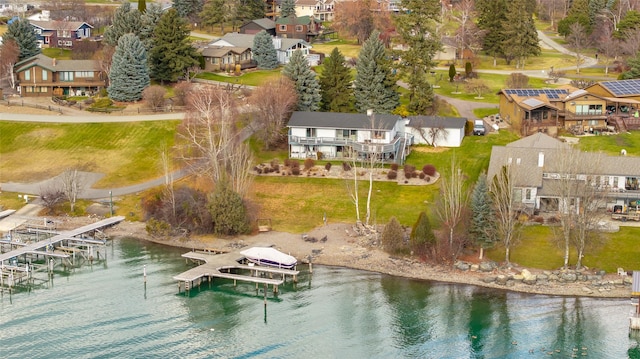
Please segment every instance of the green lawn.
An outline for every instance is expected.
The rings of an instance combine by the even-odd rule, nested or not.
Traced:
[[[635,132],[621,133],[617,135],[607,136],[593,136],[581,137],[578,144],[579,148],[583,150],[592,152],[601,151],[604,153],[615,156],[619,155],[621,150],[625,149],[630,156],[636,156],[640,155],[640,132],[634,131]]]
[[[316,52],[323,53],[328,55],[337,47],[343,55],[347,58],[357,58],[359,54],[361,47],[357,42],[357,40],[347,40],[342,39],[338,40],[335,40],[324,43],[316,43],[312,44],[312,50]]]
[[[197,75],[196,77],[202,79],[222,82],[252,86],[259,86],[277,80],[281,75],[282,69],[278,68],[279,69],[267,70],[259,70],[246,72],[238,76],[230,75],[219,73],[202,73]]]
[[[49,57],[58,59],[65,60],[71,59],[71,50],[67,49],[55,48],[45,48],[41,50],[43,54]]]

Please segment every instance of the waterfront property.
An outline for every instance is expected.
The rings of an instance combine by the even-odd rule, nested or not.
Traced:
[[[272,285],[274,294],[278,294],[278,286],[284,284],[287,275],[292,276],[294,281],[297,281],[297,275],[300,273],[294,267],[288,268],[279,268],[271,266],[267,266],[255,265],[254,262],[247,262],[247,257],[236,251],[229,252],[221,250],[210,250],[194,251],[183,254],[182,257],[195,262],[200,263],[200,265],[173,277],[178,283],[178,292],[187,292],[195,286],[198,286],[205,282],[211,283],[214,278],[223,278],[233,280],[234,286],[240,281],[255,283],[257,291],[260,283],[265,286],[265,297],[268,286]],[[274,274],[280,277],[274,279]]]

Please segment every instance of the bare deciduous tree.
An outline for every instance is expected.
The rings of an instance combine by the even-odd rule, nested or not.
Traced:
[[[373,14],[371,10],[371,0],[357,0],[353,1],[343,1],[336,4],[334,12],[334,19],[333,26],[339,31],[351,36],[355,36],[358,40],[359,45],[363,43],[367,40],[374,29],[374,25]]]
[[[106,81],[106,86],[108,86],[108,76],[110,72],[112,62],[112,58],[115,52],[115,46],[104,45],[101,50],[96,56],[96,60],[98,63],[100,70],[105,73],[104,78],[107,82]]]
[[[489,188],[494,208],[496,224],[496,233],[498,240],[501,240],[505,248],[505,260],[508,265],[510,262],[510,249],[516,242],[519,226],[519,221],[517,217],[517,205],[514,194],[515,188],[515,177],[511,165],[504,165],[495,176],[489,180]]]
[[[55,188],[57,187],[53,185],[51,185],[46,188],[40,190],[40,198],[44,206],[50,213],[54,211],[57,206],[64,201],[65,197],[64,192],[59,188]]]
[[[472,92],[476,94],[478,96],[475,98],[482,98],[484,93],[486,93],[491,90],[490,89],[486,83],[482,80],[478,79],[469,79],[465,85],[465,88],[467,92]]]
[[[250,169],[252,165],[252,155],[246,144],[243,142],[248,133],[239,130],[237,124],[237,107],[233,92],[229,89],[207,86],[198,86],[192,90],[189,100],[187,113],[178,135],[185,141],[178,154],[188,165],[195,174],[207,176],[214,183],[227,182],[236,193],[243,197],[247,192],[251,183]]]
[[[70,211],[74,212],[75,208],[75,204],[77,200],[79,195],[83,188],[83,178],[82,174],[77,169],[67,168],[62,174],[60,178],[62,183],[62,190],[65,196],[70,204]]]
[[[580,67],[583,61],[583,56],[585,49],[589,47],[591,43],[589,38],[583,25],[577,22],[569,26],[570,33],[567,37],[567,42],[569,46],[574,52],[575,59],[576,63],[576,73],[580,74]]]
[[[465,177],[455,160],[455,154],[451,160],[449,173],[441,177],[440,194],[439,202],[437,208],[437,214],[441,221],[448,231],[449,250],[455,253],[453,247],[454,233],[455,229],[463,218],[464,210],[467,206],[468,200],[468,190],[465,184]]]
[[[165,96],[167,92],[163,86],[157,85],[153,85],[148,87],[143,91],[142,96],[146,103],[147,107],[154,111],[156,111],[164,107],[165,101]]]
[[[0,48],[0,73],[5,74],[5,75],[0,77],[0,81],[4,76],[7,80],[11,88],[15,88],[14,66],[18,59],[20,51],[17,43],[13,40],[4,40]]]
[[[604,64],[605,68],[605,74],[608,74],[609,70],[609,66],[613,61],[617,59],[621,51],[621,47],[620,40],[613,36],[613,31],[612,27],[608,24],[605,25],[607,26],[603,26],[600,31],[597,32],[597,48],[601,55],[598,59]]]
[[[250,101],[255,110],[254,115],[254,120],[252,126],[262,140],[264,144],[265,149],[271,149],[276,147],[286,139],[286,134],[284,131],[287,119],[295,108],[297,103],[297,95],[294,84],[287,77],[281,77],[277,82],[258,87],[251,96]]]

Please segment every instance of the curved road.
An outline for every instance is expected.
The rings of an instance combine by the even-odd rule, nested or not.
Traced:
[[[0,120],[57,123],[81,123],[114,122],[149,121],[184,119],[184,113],[176,113],[134,116],[96,116],[89,113],[79,113],[72,115],[33,115],[0,113]],[[84,172],[80,174],[83,181],[83,189],[79,197],[86,199],[97,199],[130,194],[145,190],[152,187],[164,184],[164,177],[125,187],[111,189],[97,189],[91,188],[94,183],[100,179],[104,174]],[[0,190],[38,195],[42,189],[47,188],[52,184],[59,183],[60,175],[51,179],[35,183],[0,183]],[[475,102],[462,100],[440,95],[436,95],[456,107],[461,116],[471,119],[476,119],[473,110],[477,108],[483,108],[498,107],[493,103]],[[559,52],[575,57],[575,53],[558,44],[542,32],[538,31],[539,40]],[[548,76],[545,70],[524,70],[520,71],[528,76],[547,78]],[[595,58],[583,56],[584,61],[579,67],[583,68],[598,64]],[[501,74],[510,74],[515,71],[503,70],[478,70],[478,72]],[[186,170],[179,170],[172,174],[174,181],[188,174]],[[576,66],[556,69],[564,71],[577,68]],[[400,82],[399,85],[405,88],[406,84]],[[242,136],[249,136],[247,132]]]

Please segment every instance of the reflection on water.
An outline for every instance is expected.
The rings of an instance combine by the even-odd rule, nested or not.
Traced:
[[[188,295],[178,292],[177,283],[171,278],[190,267],[181,256],[184,250],[133,240],[116,240],[108,250],[107,265],[80,268],[65,276],[56,273],[50,286],[0,298],[0,356],[4,358],[97,357],[263,358],[336,357],[359,358],[493,358],[552,357],[623,358],[640,358],[638,334],[629,335],[627,318],[631,307],[628,300],[553,297],[506,292],[465,285],[437,284],[333,267],[315,267],[313,275],[303,272],[297,284],[287,283],[276,298],[271,291],[265,308],[262,289],[252,284],[220,280],[193,289]],[[147,274],[147,284],[143,280],[143,266]]]

